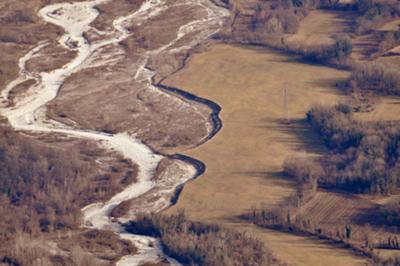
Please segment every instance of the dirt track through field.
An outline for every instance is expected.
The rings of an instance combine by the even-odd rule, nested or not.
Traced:
[[[282,164],[285,158],[292,156],[317,156],[325,151],[323,145],[314,140],[317,139],[303,120],[305,113],[315,103],[332,105],[342,97],[334,87],[336,82],[347,77],[348,73],[320,66],[306,64],[268,49],[243,47],[224,45],[216,45],[206,52],[192,57],[186,68],[163,82],[167,85],[180,88],[196,95],[212,100],[223,108],[220,115],[223,125],[221,131],[211,140],[198,148],[186,151],[187,155],[203,161],[207,167],[205,174],[184,187],[176,206],[172,207],[168,212],[184,209],[189,218],[196,220],[218,222],[254,233],[268,245],[283,260],[301,265],[358,265],[366,260],[355,256],[348,251],[312,239],[259,229],[238,220],[237,216],[244,213],[255,206],[266,205],[271,206],[281,201],[293,191],[291,182],[281,177]],[[286,124],[280,122],[284,116],[283,89],[285,85],[288,91],[288,112],[292,123]]]

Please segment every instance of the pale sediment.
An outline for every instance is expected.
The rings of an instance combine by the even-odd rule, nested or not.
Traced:
[[[115,31],[108,34],[105,39],[94,43],[89,43],[83,34],[90,29],[89,25],[99,16],[95,5],[107,2],[107,0],[97,0],[84,2],[55,4],[44,7],[39,13],[43,19],[49,23],[62,27],[66,32],[58,42],[65,48],[77,52],[77,57],[62,67],[49,72],[34,73],[27,70],[26,63],[46,45],[40,44],[25,55],[20,61],[20,75],[15,81],[11,82],[2,95],[5,104],[1,109],[1,114],[8,118],[11,125],[15,130],[48,133],[58,133],[70,136],[89,139],[97,142],[109,149],[118,152],[135,163],[139,166],[137,182],[129,186],[106,202],[91,204],[83,209],[85,226],[101,229],[110,229],[124,238],[133,241],[139,248],[139,255],[123,257],[117,265],[129,265],[142,263],[148,261],[157,261],[164,256],[157,240],[141,236],[133,236],[126,233],[118,222],[112,221],[109,216],[112,209],[122,202],[134,198],[140,197],[151,191],[155,192],[150,196],[158,198],[150,204],[137,205],[132,213],[147,212],[156,212],[166,208],[173,202],[184,183],[204,171],[204,165],[196,160],[180,155],[172,156],[179,161],[176,166],[178,170],[173,173],[164,174],[162,178],[155,183],[152,178],[158,164],[163,157],[155,153],[138,139],[131,134],[124,133],[112,134],[91,130],[79,129],[48,119],[46,113],[46,105],[57,97],[66,79],[72,75],[87,68],[91,57],[99,50],[105,47],[116,44],[132,35],[126,28],[130,22],[138,25],[170,8],[166,1],[147,1],[135,12],[127,16],[116,19],[113,24]],[[191,21],[180,27],[174,40],[157,49],[146,52],[133,79],[142,81],[144,86],[151,90],[156,88],[152,85],[152,77],[156,74],[145,67],[150,57],[160,53],[167,53],[171,48],[175,52],[189,49],[194,45],[204,40],[217,31],[223,17],[224,13],[211,8],[206,2],[200,1],[193,2],[203,7],[207,10],[208,17],[204,19]],[[28,79],[36,80],[35,85],[29,88],[27,92],[15,99],[14,106],[7,105],[10,92],[13,88]],[[219,125],[218,118],[219,107],[215,106],[210,102],[178,92],[193,101],[197,101],[213,109],[211,135],[215,134]],[[180,47],[175,47],[176,43],[195,30],[199,31],[199,37]],[[183,1],[179,4],[191,5],[192,1]],[[177,264],[175,260],[165,257],[173,264]]]

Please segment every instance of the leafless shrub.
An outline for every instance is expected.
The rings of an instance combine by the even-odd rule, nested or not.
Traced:
[[[242,233],[222,228],[219,226],[188,221],[182,212],[181,214],[170,216],[142,216],[136,221],[129,224],[127,229],[131,232],[160,237],[166,253],[175,258],[186,265],[198,265],[221,266],[226,265],[233,266],[250,265],[248,266],[279,264],[269,251],[267,251],[261,242]]]
[[[350,85],[353,89],[357,88],[356,89],[368,91],[372,91],[376,93],[390,95],[400,95],[400,72],[394,69],[382,64],[376,63],[370,63],[366,64],[358,65],[354,70],[350,78]]]

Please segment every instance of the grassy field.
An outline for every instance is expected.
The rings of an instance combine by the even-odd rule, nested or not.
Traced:
[[[374,108],[371,112],[355,113],[355,118],[365,121],[394,121],[399,119],[400,115],[400,98],[392,96],[377,96],[374,101]]]
[[[355,14],[351,12],[345,11],[315,10],[309,13],[301,22],[297,33],[288,37],[288,41],[293,41],[305,44],[325,44],[331,42],[333,36],[343,34],[351,34],[354,29],[354,22]],[[400,116],[400,110],[399,106],[400,100],[398,97],[376,97],[374,105],[374,109],[372,112],[355,114],[357,118],[367,121],[382,121],[397,120]],[[373,34],[367,34],[362,36],[353,36],[353,49],[352,58],[356,60],[365,60],[367,53],[377,47],[379,39],[374,38]],[[390,65],[400,70],[400,60],[398,56],[387,56],[385,57],[377,57],[374,61]],[[377,32],[395,30],[400,26],[400,20],[396,19],[388,22],[376,29]]]
[[[324,44],[329,44],[333,42],[332,36],[333,37],[338,34],[349,33],[352,31],[352,13],[350,12],[337,11],[317,10],[313,10],[301,21],[299,29],[297,33],[289,37],[288,41],[295,41],[300,42],[307,45]]]
[[[324,152],[324,148],[303,121],[305,113],[313,104],[335,104],[342,96],[334,87],[335,83],[347,77],[349,73],[320,66],[306,64],[271,50],[261,48],[223,45],[214,45],[209,51],[194,56],[186,68],[166,80],[165,84],[181,88],[189,92],[216,102],[222,107],[221,118],[223,122],[223,128],[213,139],[197,148],[183,153],[205,162],[207,168],[206,173],[195,181],[186,185],[176,206],[167,211],[174,212],[183,208],[190,219],[228,224],[249,231],[267,243],[279,257],[288,262],[303,265],[356,265],[364,261],[348,252],[315,239],[260,229],[238,220],[237,216],[244,213],[253,207],[262,205],[272,206],[282,200],[293,191],[291,182],[282,178],[281,174],[283,161],[290,156],[316,156]],[[291,124],[281,123],[284,116],[284,86],[288,92],[288,112]]]
[[[352,58],[357,61],[362,61],[369,60],[372,55],[374,59],[398,66],[398,57],[394,61],[392,57],[379,57],[378,49],[380,41],[382,40],[381,34],[386,31],[394,31],[398,30],[400,23],[400,19],[395,19],[376,27],[377,28],[366,34],[358,35],[354,34],[357,15],[353,12],[345,11],[319,10],[313,10],[300,22],[300,26],[296,34],[286,36],[288,44],[289,42],[300,43],[304,45],[327,44],[332,43],[335,36],[348,35],[352,38],[353,47]],[[398,48],[392,51],[394,52],[398,52]]]
[[[265,229],[261,229],[254,226],[248,225],[244,229],[249,233],[260,239],[272,248],[275,255],[282,260],[291,265],[307,266],[314,265],[334,266],[341,265],[347,266],[348,265],[366,265],[366,260],[361,257],[357,257],[353,255],[347,250],[338,245],[334,245],[330,242],[316,238],[296,235]],[[238,225],[237,227],[245,227],[242,225]]]

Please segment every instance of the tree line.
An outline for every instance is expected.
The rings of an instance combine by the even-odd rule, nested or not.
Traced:
[[[316,163],[320,165],[320,172],[316,174],[320,186],[342,189],[354,193],[371,193],[386,194],[392,192],[400,186],[400,165],[399,161],[400,141],[400,124],[393,122],[363,122],[355,120],[352,115],[352,111],[350,107],[343,105],[338,105],[334,107],[315,107],[310,110],[307,115],[307,119],[312,126],[321,136],[327,145],[331,150],[330,154],[324,156]]]
[[[14,131],[3,123],[0,126],[0,241],[4,244],[0,246],[0,262],[9,262],[13,265],[54,265],[58,261],[63,261],[70,265],[80,265],[74,262],[74,256],[86,257],[89,242],[103,243],[105,238],[101,239],[104,232],[93,233],[84,237],[78,236],[85,231],[80,231],[82,220],[81,208],[91,203],[108,199],[118,191],[135,180],[136,170],[129,162],[119,159],[115,160],[114,165],[99,170],[99,166],[94,162],[93,155],[97,158],[104,152],[83,141],[73,147],[61,142],[57,146],[39,140],[33,136],[27,137]],[[27,244],[35,241],[39,243],[40,239],[55,238],[56,235],[67,235],[62,242],[65,249],[72,252],[67,256],[54,256],[44,248]],[[107,237],[107,245],[100,244],[105,249],[111,247],[117,249],[123,244],[117,237]],[[77,237],[79,241],[68,241],[72,236]],[[53,141],[57,143],[57,137],[53,136]],[[93,262],[93,258],[87,260]]]
[[[377,94],[386,95],[400,95],[400,72],[392,67],[379,63],[372,62],[370,63],[359,65],[355,67],[349,80],[349,87],[351,90],[370,91]]]
[[[251,11],[237,8],[234,1],[225,1],[225,4],[230,7],[232,15],[231,20],[223,31],[216,35],[216,38],[222,39],[229,42],[235,42],[270,46],[300,55],[306,60],[314,62],[328,63],[340,67],[352,67],[354,63],[350,58],[353,48],[352,42],[350,36],[342,33],[332,37],[332,44],[309,44],[299,41],[287,40],[285,35],[297,33],[301,20],[305,18],[309,12],[315,9],[325,9],[338,10],[352,12],[354,19],[354,33],[358,35],[368,34],[375,31],[378,26],[383,24],[400,16],[400,8],[396,0],[381,1],[373,0],[358,0],[351,3],[343,3],[337,0],[275,0],[273,1],[260,1],[252,7],[249,7]],[[379,44],[376,50],[382,53],[394,47],[400,43],[400,35],[399,31],[390,31],[388,32],[379,32]]]
[[[372,30],[386,22],[391,20],[400,16],[400,6],[398,5],[398,1],[394,0],[376,1],[378,0],[358,0],[352,5],[351,9],[358,13],[358,17],[356,20],[356,28],[355,32],[358,34],[362,34],[367,33]]]
[[[183,212],[170,216],[160,215],[142,215],[135,220],[129,223],[126,227],[127,231],[131,233],[157,237],[161,240],[165,253],[174,258],[185,265],[230,266],[239,266],[280,265],[280,262],[275,259],[270,251],[266,249],[262,242],[243,233],[231,230],[215,225],[189,221],[185,216]]]

